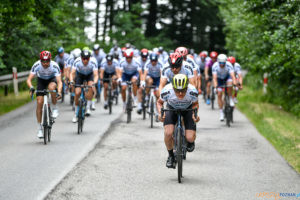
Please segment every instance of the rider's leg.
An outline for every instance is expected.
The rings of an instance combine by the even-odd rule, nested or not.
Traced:
[[[40,126],[41,123],[42,113],[42,109],[44,100],[43,96],[37,96],[37,104],[36,113],[37,121]]]
[[[106,81],[104,84],[103,82],[104,88],[104,94],[103,92],[105,102],[107,102],[107,96],[108,84]]]
[[[207,81],[207,85],[206,83],[207,87],[206,89],[207,93],[206,92],[208,99],[210,99],[211,87],[211,81]]]
[[[147,76],[146,80],[146,84],[148,87],[146,88],[146,94],[149,95],[150,89],[150,88],[147,88],[151,86],[153,85],[153,79],[149,76]]]
[[[164,128],[164,140],[166,147],[168,151],[171,150],[173,150],[174,143],[173,138],[173,134],[175,126],[172,124],[167,124],[169,125],[165,125]]]

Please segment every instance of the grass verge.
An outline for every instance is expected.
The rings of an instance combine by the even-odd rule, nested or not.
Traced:
[[[263,94],[261,90],[254,90],[249,87],[245,87],[243,91],[240,92],[238,96],[239,102],[237,105],[240,111],[244,113],[247,117],[256,127],[261,134],[265,137],[298,173],[300,173],[300,119],[296,117],[296,116],[285,111],[279,106],[265,102]]]
[[[19,96],[15,96],[14,93],[9,93],[8,96],[4,96],[3,93],[1,93],[0,98],[0,115],[2,115],[11,111],[31,101],[31,99],[28,90],[27,91],[23,91],[19,92]]]

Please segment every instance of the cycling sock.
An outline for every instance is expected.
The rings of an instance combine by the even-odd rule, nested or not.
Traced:
[[[90,109],[91,104],[91,100],[88,100],[87,103],[87,109]]]
[[[220,113],[223,113],[223,109],[220,109]]]
[[[37,125],[38,123],[38,129],[41,130],[42,130],[42,124],[38,122]]]
[[[169,156],[174,157],[173,149],[169,150],[168,149]]]
[[[207,95],[207,98],[210,99],[210,95]]]
[[[193,143],[195,142],[189,143],[191,142],[187,142],[187,146],[189,146],[189,147],[195,144]]]

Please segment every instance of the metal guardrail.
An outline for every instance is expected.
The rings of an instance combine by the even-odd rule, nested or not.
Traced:
[[[14,77],[14,73],[10,74],[8,74],[6,75],[0,76],[0,86],[12,84],[13,82]],[[30,71],[24,71],[26,72],[21,72],[17,73],[16,80],[17,78],[18,82],[20,82],[25,81],[30,73]]]

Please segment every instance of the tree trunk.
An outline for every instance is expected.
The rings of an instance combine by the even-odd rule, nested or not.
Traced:
[[[105,18],[104,21],[103,36],[103,42],[105,42],[106,33],[107,25],[108,14],[108,10],[109,0],[106,0],[106,2],[105,15],[104,14]]]
[[[157,0],[149,0],[150,5],[149,10],[149,15],[147,17],[147,22],[145,35],[148,37],[155,36],[157,32],[156,28],[157,14]]]
[[[99,12],[100,2],[101,4],[100,0],[96,0],[97,5],[96,8],[96,30],[95,41],[96,43],[99,39]]]

